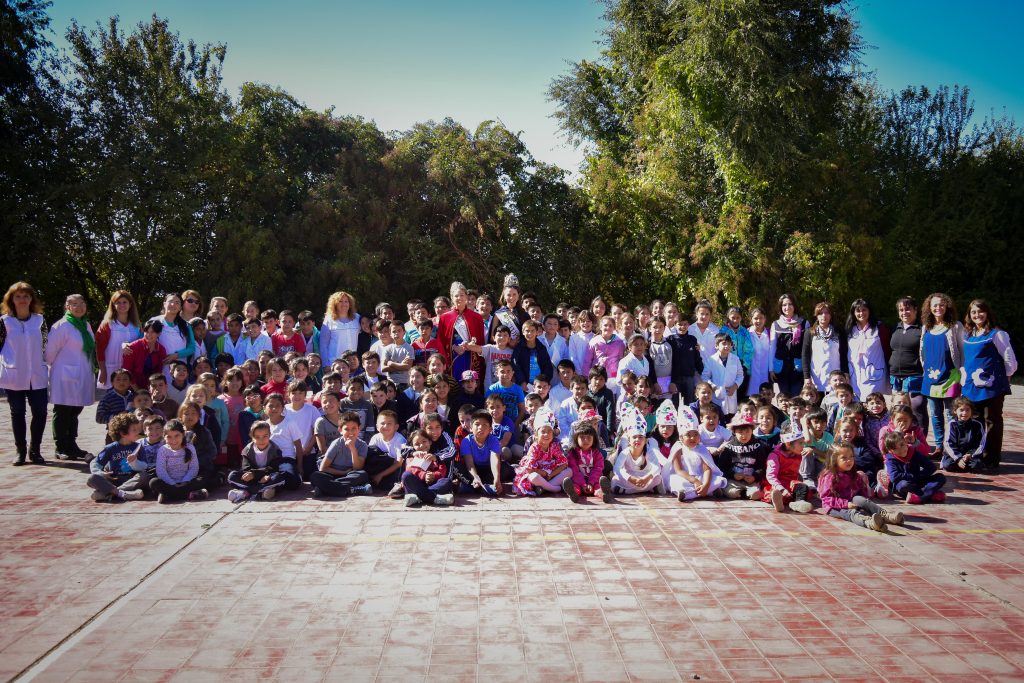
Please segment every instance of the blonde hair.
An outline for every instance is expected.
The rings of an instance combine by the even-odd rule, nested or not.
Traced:
[[[0,305],[0,312],[6,315],[15,315],[15,309],[13,301],[14,295],[19,292],[26,292],[31,295],[30,312],[34,314],[42,314],[43,310],[43,305],[38,296],[35,289],[28,283],[24,281],[18,281],[11,285],[6,292]]]
[[[342,298],[347,298],[350,304],[349,313],[349,320],[355,319],[356,315],[356,302],[354,297],[349,293],[345,291],[337,291],[330,295],[327,304],[325,314],[325,320],[333,321],[337,319],[336,315],[336,311],[338,304]]]
[[[115,320],[117,315],[115,308],[116,302],[123,298],[128,300],[130,305],[128,313],[128,321],[137,327],[141,327],[140,320],[136,303],[129,291],[125,290],[117,290],[112,295],[109,301],[107,309],[100,324],[109,324]]]

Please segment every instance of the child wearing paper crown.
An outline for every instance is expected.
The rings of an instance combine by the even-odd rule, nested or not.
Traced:
[[[688,406],[680,406],[677,422],[680,439],[673,447],[670,456],[668,484],[671,492],[677,496],[680,502],[708,496],[726,487],[727,481],[715,463],[709,451],[701,442],[699,420]]]
[[[655,429],[651,436],[658,447],[664,472],[664,465],[668,462],[673,447],[678,441],[677,416],[675,407],[670,400],[666,399],[659,406],[655,414]]]
[[[527,453],[520,462],[513,484],[517,494],[525,496],[535,496],[543,491],[556,492],[560,491],[564,480],[571,478],[572,473],[567,459],[555,437],[556,417],[548,407],[541,407],[534,417],[534,441]]]
[[[647,426],[646,419],[635,407],[628,403],[623,405],[619,418],[620,424],[623,428],[611,479],[612,491],[617,493],[632,494],[642,493],[654,490],[659,493],[665,493],[661,461],[655,442],[646,437]]]
[[[807,499],[809,495],[809,489],[801,480],[800,472],[805,437],[795,420],[783,429],[780,436],[780,443],[769,455],[766,472],[767,485],[763,494],[763,501],[774,505],[777,512],[785,512],[786,508],[799,513],[809,513],[813,506]]]

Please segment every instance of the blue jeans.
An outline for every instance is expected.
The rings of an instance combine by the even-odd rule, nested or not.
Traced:
[[[932,430],[936,447],[941,449],[943,447],[945,435],[945,426],[953,419],[952,412],[952,398],[933,398],[929,397],[927,400],[929,412],[931,416]]]

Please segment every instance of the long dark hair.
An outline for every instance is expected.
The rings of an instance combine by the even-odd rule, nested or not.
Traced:
[[[188,340],[191,330],[189,324],[185,321],[181,311],[184,303],[182,296],[179,293],[173,292],[168,294],[164,297],[164,301],[173,296],[179,299],[179,312],[175,314],[175,319],[174,323],[184,340]]]
[[[873,307],[864,298],[858,298],[851,304],[846,324],[846,329],[850,334],[857,326],[857,322],[854,315],[855,310],[859,307],[863,307],[867,308],[869,312],[868,321],[868,326],[872,329],[877,329],[878,325],[878,318],[874,311]]]

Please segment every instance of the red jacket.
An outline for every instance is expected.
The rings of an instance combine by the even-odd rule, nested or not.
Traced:
[[[162,373],[164,359],[167,354],[165,349],[158,340],[154,349],[151,353],[146,342],[143,338],[130,343],[124,355],[122,364],[131,374],[133,387],[149,387],[148,375],[144,370],[145,363],[147,356],[151,358],[151,373]]]
[[[450,370],[452,363],[452,357],[451,350],[454,328],[459,315],[459,311],[452,309],[443,314],[438,320],[437,327],[437,339],[440,343],[447,366]],[[483,318],[476,312],[467,307],[462,311],[470,337],[476,339],[476,343],[481,346],[485,344]],[[463,342],[468,342],[471,340],[466,338]]]

